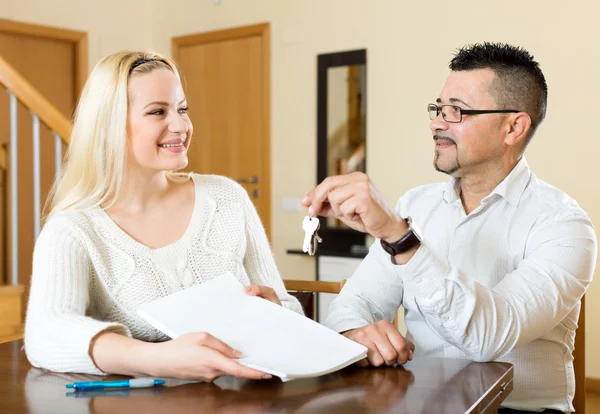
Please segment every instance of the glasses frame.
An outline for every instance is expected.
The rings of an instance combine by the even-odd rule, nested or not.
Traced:
[[[427,105],[427,109],[431,121],[441,114],[444,121],[450,123],[460,123],[463,119],[463,115],[476,115],[480,114],[503,113],[517,113],[522,111],[511,109],[499,110],[476,110],[464,109],[457,105],[453,105],[449,104],[441,105],[431,103]],[[443,112],[443,107],[452,107],[458,110],[460,117],[458,121],[452,121],[447,120]],[[435,107],[436,109],[436,115],[433,119],[431,116],[432,110],[429,109]]]

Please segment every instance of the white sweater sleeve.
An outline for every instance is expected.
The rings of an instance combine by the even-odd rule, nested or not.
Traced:
[[[105,374],[95,366],[89,352],[91,340],[100,332],[109,329],[124,335],[131,336],[130,332],[124,325],[100,321],[85,315],[89,302],[89,281],[91,274],[91,260],[76,227],[68,218],[56,217],[48,221],[39,236],[34,251],[31,287],[25,326],[25,351],[30,362],[34,366],[60,372],[75,372],[95,374]]]
[[[245,229],[247,241],[244,262],[244,266],[253,285],[261,285],[268,286],[274,289],[283,306],[300,314],[304,314],[302,308],[298,300],[287,292],[275,263],[264,228],[255,208],[244,189],[240,187],[242,194],[245,223]]]

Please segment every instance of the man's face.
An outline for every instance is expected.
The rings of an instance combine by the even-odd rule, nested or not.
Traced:
[[[467,174],[472,173],[484,172],[487,166],[502,158],[506,114],[496,114],[463,115],[460,123],[447,123],[440,114],[429,123],[435,143],[434,167],[439,171],[457,177],[463,177]],[[451,72],[437,101],[437,105],[456,105],[463,109],[488,110],[499,109],[489,92],[489,88],[496,75],[491,69],[477,69],[479,70]]]

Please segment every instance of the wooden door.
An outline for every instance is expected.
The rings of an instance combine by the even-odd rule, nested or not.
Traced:
[[[227,176],[240,182],[248,192],[269,235],[270,230],[270,48],[269,23],[207,33],[173,38],[173,56],[183,73],[190,114],[194,127],[194,136],[190,150],[188,170],[204,174],[217,174]]]
[[[28,24],[5,20],[0,20],[0,55],[60,111],[70,119],[80,91],[87,75],[87,35],[82,32]],[[18,109],[18,215],[19,224],[18,261],[19,283],[28,288],[31,272],[32,255],[34,246],[33,187],[32,117],[27,109],[19,102]],[[46,127],[41,125],[40,131],[41,185],[41,201],[42,207],[55,176],[54,160],[54,137]],[[0,90],[0,145],[4,145],[8,154],[9,132],[10,128],[9,115],[9,95]],[[4,253],[0,252],[0,282],[11,283],[10,245],[5,244]],[[4,228],[10,230],[10,202],[4,214]],[[7,172],[4,182],[5,196],[10,196],[10,174]]]

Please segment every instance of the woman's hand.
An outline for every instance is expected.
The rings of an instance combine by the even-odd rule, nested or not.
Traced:
[[[152,376],[206,381],[211,382],[222,376],[231,376],[255,379],[270,379],[271,375],[247,367],[234,360],[242,354],[208,333],[201,332],[187,334],[170,341],[150,345],[154,347],[153,352],[155,360],[152,371]]]
[[[259,286],[253,285],[255,286],[245,286],[245,293],[251,296],[256,296],[270,301],[278,305],[282,305],[278,297],[273,289],[269,287],[265,286]]]

